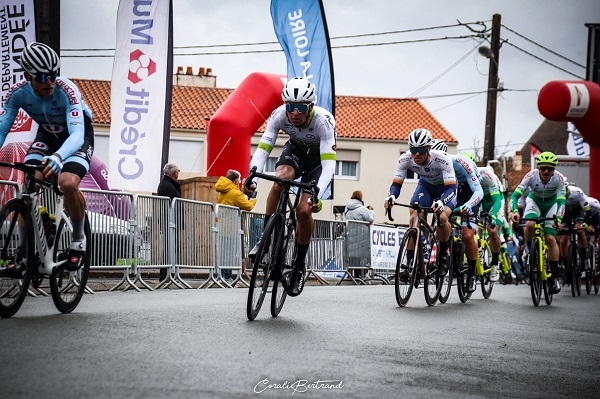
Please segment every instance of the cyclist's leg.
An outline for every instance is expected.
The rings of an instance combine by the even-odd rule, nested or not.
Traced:
[[[556,234],[557,234],[552,221],[547,221],[544,225],[545,241],[548,248],[547,257],[550,269],[552,275],[549,282],[552,288],[552,294],[560,293],[560,285],[558,277],[559,270],[558,263],[560,253],[558,244],[556,240]],[[546,217],[553,217],[557,211],[557,205],[555,202],[547,211],[545,214]]]
[[[455,197],[447,203],[446,202],[444,209],[439,216],[439,223],[436,229],[436,234],[439,241],[439,250],[438,252],[440,255],[438,259],[438,276],[443,277],[448,273],[448,266],[450,262],[447,258],[447,249],[451,233],[450,218],[453,210],[457,205],[457,198]],[[426,206],[430,206],[433,202],[433,198],[439,198],[442,194],[445,186],[430,186],[430,193],[432,196],[432,201]]]

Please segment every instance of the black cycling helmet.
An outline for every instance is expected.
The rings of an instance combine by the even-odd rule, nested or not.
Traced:
[[[33,42],[28,44],[21,54],[20,61],[20,65],[27,73],[33,77],[35,77],[40,73],[49,73],[58,71],[60,65],[60,61],[58,55],[52,48],[45,44],[37,42]]]

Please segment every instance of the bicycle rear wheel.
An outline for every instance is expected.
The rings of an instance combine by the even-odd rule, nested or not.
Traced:
[[[410,228],[405,233],[399,249],[395,274],[395,290],[396,300],[399,306],[404,307],[406,306],[410,298],[416,279],[417,271],[420,263],[419,260],[417,237],[417,230],[414,228]],[[412,260],[408,255],[408,248],[409,244],[415,248],[414,250]]]
[[[591,294],[594,278],[594,264],[593,260],[595,256],[593,244],[589,243],[587,251],[587,257],[586,280],[586,294]]]
[[[539,238],[535,238],[532,242],[530,249],[529,256],[530,284],[532,299],[534,306],[538,306],[540,301],[542,288],[541,273],[539,269],[541,255],[539,251]]]
[[[490,280],[491,266],[491,255],[489,247],[486,240],[482,242],[484,242],[483,247],[479,253],[481,263],[483,267],[484,273],[479,279],[481,284],[483,297],[486,299],[490,298],[493,289],[494,283]]]
[[[459,247],[458,246],[459,251],[456,256],[456,273],[457,289],[460,301],[464,303],[470,298],[472,293],[466,292],[467,281],[468,275],[468,267],[467,260],[464,253],[464,246],[461,240]]]
[[[600,289],[600,272],[598,262],[598,247],[594,245],[593,248],[594,248],[592,254],[590,254],[590,262],[592,265],[593,279],[594,291],[597,295]]]
[[[69,271],[63,266],[57,268],[49,277],[52,298],[57,309],[63,313],[70,313],[77,307],[84,293],[86,287],[90,269],[92,250],[92,241],[91,230],[87,214],[85,214],[84,231],[86,239],[86,251],[84,258],[83,264],[77,271]],[[72,224],[62,220],[57,230],[54,246],[54,250],[53,261],[57,262],[68,258],[72,239]]]
[[[35,246],[32,233],[33,225],[27,217],[27,206],[21,199],[12,199],[4,205],[0,212],[0,317],[7,318],[12,316],[18,311],[27,295],[34,266],[34,252]],[[21,228],[17,225],[19,220],[27,225]],[[23,237],[20,232],[26,232]]]
[[[264,230],[259,243],[258,250],[254,259],[252,273],[250,281],[247,303],[247,316],[249,320],[254,320],[259,312],[267,292],[271,276],[277,261],[277,257],[282,240],[284,217],[280,214],[274,214],[271,217]]]
[[[450,295],[455,267],[455,259],[457,248],[456,250],[457,242],[455,242],[453,235],[451,236],[449,241],[448,250],[449,251],[447,259],[451,262],[449,266],[447,275],[443,278],[441,291],[438,300],[442,303],[446,303]]]
[[[284,304],[287,297],[287,289],[293,269],[292,268],[295,257],[295,233],[293,227],[288,224],[288,233],[285,239],[284,244],[282,247],[284,252],[282,260],[278,266],[281,270],[282,280],[274,279],[271,296],[271,314],[274,318],[278,316]]]
[[[438,301],[442,288],[442,284],[445,278],[446,277],[438,277],[437,272],[438,264],[437,260],[440,256],[439,249],[439,241],[436,237],[431,244],[431,252],[429,258],[424,260],[424,267],[426,271],[426,274],[424,278],[424,291],[426,302],[429,306],[433,306]]]

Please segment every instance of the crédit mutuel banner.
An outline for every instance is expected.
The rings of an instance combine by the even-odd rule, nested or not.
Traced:
[[[4,106],[5,97],[10,87],[24,79],[23,72],[19,62],[21,53],[28,43],[36,40],[35,25],[34,0],[0,0],[0,27],[1,57],[1,98],[0,109]],[[24,143],[27,148],[33,139],[37,130],[37,125],[24,111],[20,110],[8,136],[5,141],[5,146],[14,143]]]
[[[132,0],[120,0],[117,17],[116,48],[111,84],[111,123],[109,143],[110,158],[109,165],[109,186],[113,189],[143,192],[155,192],[160,181],[165,138],[168,146],[172,84],[172,6],[169,0],[140,1]]]

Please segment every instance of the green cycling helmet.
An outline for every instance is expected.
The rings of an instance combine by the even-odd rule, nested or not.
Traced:
[[[476,159],[474,154],[468,153],[462,153],[458,155],[464,156],[469,158],[474,162],[476,162]]]
[[[537,165],[544,164],[548,164],[553,166],[556,167],[558,163],[558,160],[555,154],[551,152],[542,152],[536,157],[536,161]]]

